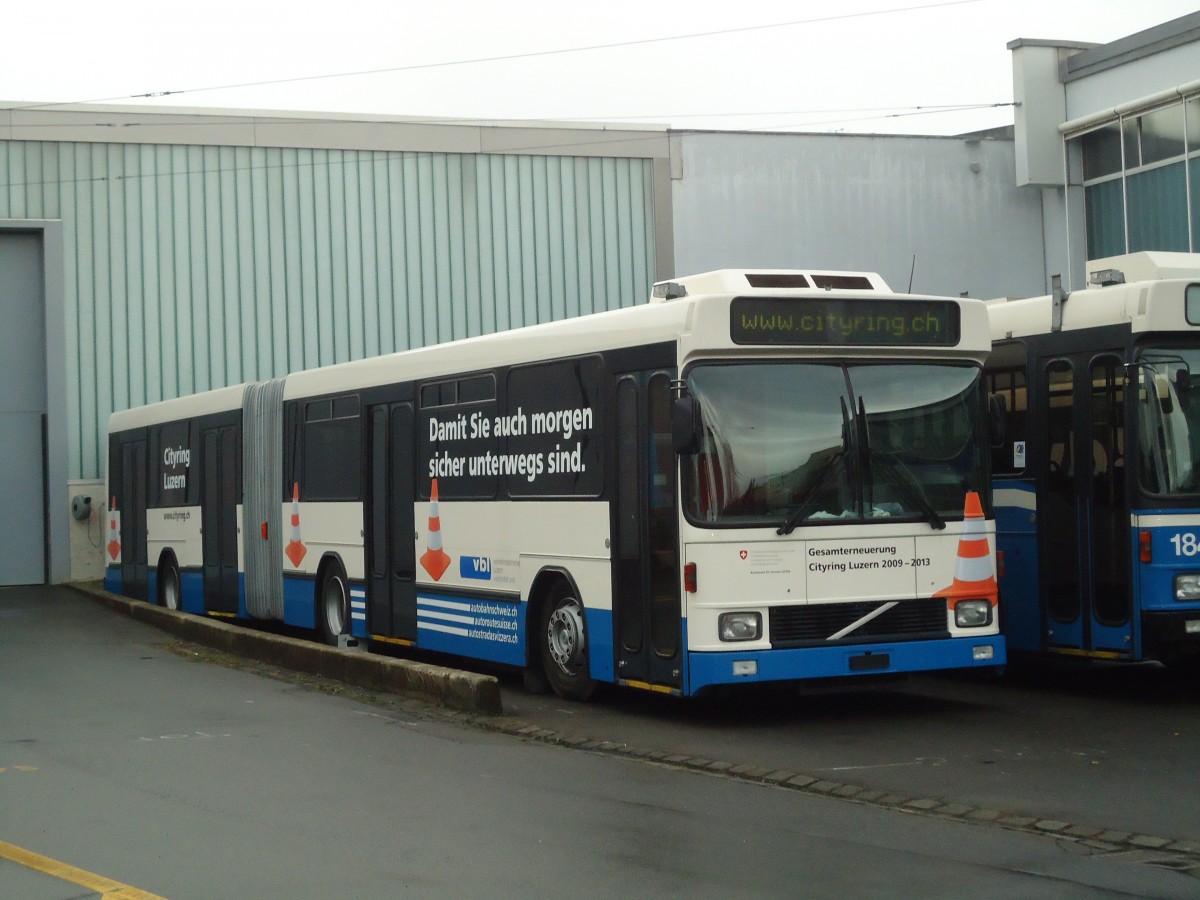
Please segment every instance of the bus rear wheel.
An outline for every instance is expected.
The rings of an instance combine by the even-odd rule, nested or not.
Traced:
[[[179,610],[181,603],[181,583],[178,564],[173,552],[167,551],[160,560],[157,575],[157,597],[158,605],[171,610]]]
[[[596,685],[589,673],[586,631],[583,605],[566,582],[559,582],[551,591],[543,606],[539,632],[543,669],[550,686],[561,699],[586,701],[593,693]]]
[[[316,622],[317,630],[323,643],[332,646],[338,646],[339,636],[345,633],[348,619],[348,592],[345,575],[338,564],[334,563],[328,567],[321,581],[317,595]]]

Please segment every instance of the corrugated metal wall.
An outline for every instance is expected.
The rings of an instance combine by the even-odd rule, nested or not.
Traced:
[[[651,159],[0,140],[0,218],[63,219],[69,386],[71,478],[102,478],[105,421],[112,410],[321,365],[640,302],[654,279],[654,204]]]

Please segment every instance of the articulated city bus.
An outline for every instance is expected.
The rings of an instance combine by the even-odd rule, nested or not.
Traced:
[[[657,284],[648,304],[322,368],[116,413],[110,419],[108,589],[198,614],[277,621],[312,629],[330,644],[352,639],[513,665],[567,698],[586,698],[600,681],[686,696],[719,685],[1003,665],[1006,653],[998,621],[982,365],[990,348],[986,308],[979,300],[895,295],[875,273],[725,270]]]
[[[1003,603],[1008,648],[1101,659],[1179,661],[1200,659],[1200,255],[1144,252],[1091,262],[1087,290],[988,304],[995,347],[987,365],[988,391],[1008,409],[1006,433],[992,460]]]

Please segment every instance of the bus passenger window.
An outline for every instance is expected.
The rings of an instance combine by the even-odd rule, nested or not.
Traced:
[[[985,375],[988,397],[993,403],[996,397],[1004,404],[1004,434],[993,435],[991,467],[994,475],[1014,475],[1023,473],[1027,462],[1023,451],[1028,438],[1027,399],[1024,350],[1022,345],[1010,345],[996,352],[1007,363],[1012,356],[1012,364],[1000,369],[989,369]]]
[[[303,475],[300,485],[305,500],[356,500],[361,498],[361,430],[359,398],[355,395],[314,401],[306,404],[302,436],[302,463]]]

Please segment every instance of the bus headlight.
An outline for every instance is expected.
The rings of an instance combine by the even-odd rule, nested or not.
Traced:
[[[1187,602],[1193,602],[1200,601],[1200,574],[1193,573],[1177,575],[1174,580],[1174,596],[1176,601]]]
[[[725,642],[748,641],[760,639],[762,632],[762,618],[760,612],[730,612],[719,615],[719,634],[720,640]]]
[[[992,609],[988,600],[978,599],[976,600],[961,600],[955,605],[954,614],[956,627],[965,628],[983,627],[992,624]]]

